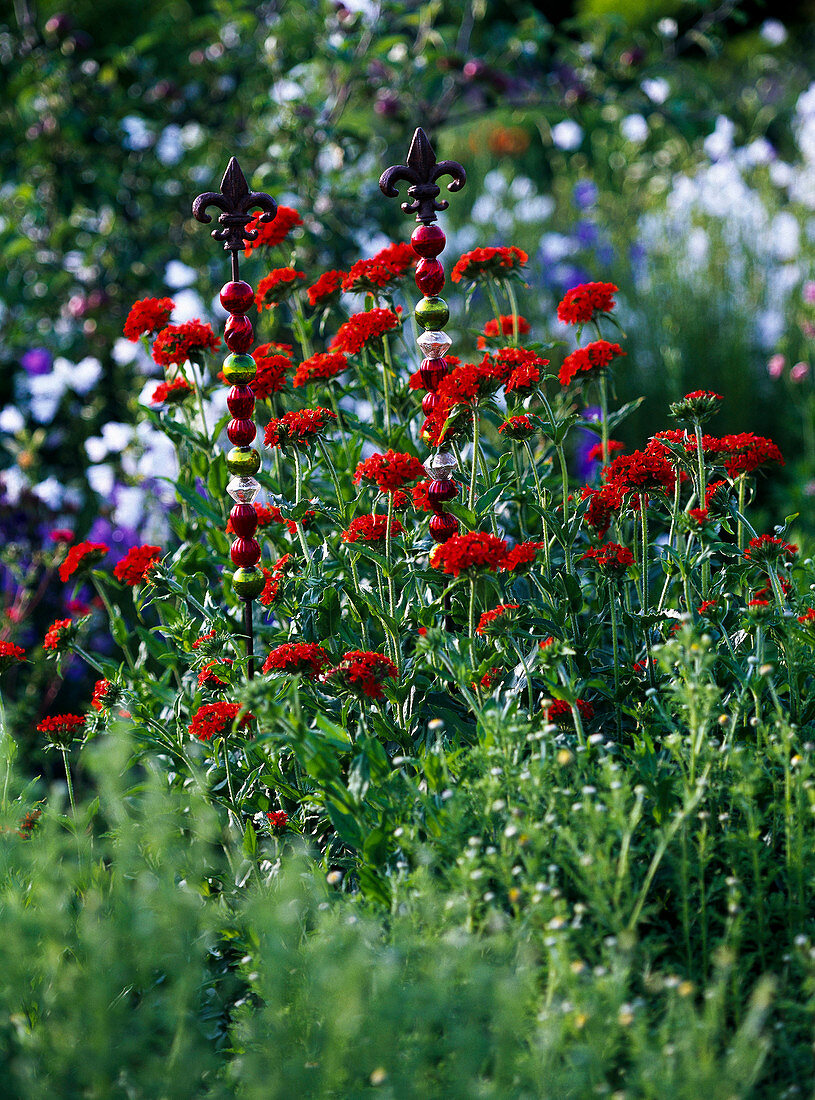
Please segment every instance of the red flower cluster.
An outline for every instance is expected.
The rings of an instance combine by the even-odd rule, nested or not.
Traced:
[[[584,515],[584,520],[587,525],[595,530],[600,537],[604,537],[609,528],[612,517],[622,508],[623,494],[615,484],[610,484],[597,489],[585,485],[581,490],[581,499],[589,503]]]
[[[25,660],[25,650],[11,642],[4,641],[0,641],[0,673],[6,670],[11,666]]]
[[[602,470],[603,481],[624,495],[654,492],[672,492],[675,485],[675,472],[667,458],[668,451],[660,444],[652,444],[644,450],[635,451],[628,455],[620,455]]]
[[[789,544],[777,537],[765,534],[751,540],[744,552],[744,556],[747,560],[759,564],[769,564],[777,561],[781,558],[797,556],[798,546],[793,544]]]
[[[331,270],[324,273],[307,291],[310,305],[313,307],[328,301],[338,296],[346,273],[340,270]]]
[[[558,378],[562,385],[568,385],[578,372],[597,372],[607,366],[614,358],[626,355],[619,344],[613,343],[603,340],[598,340],[577,349],[565,358],[558,374]]]
[[[499,434],[504,434],[509,438],[516,441],[523,441],[532,437],[538,430],[535,424],[530,420],[529,416],[523,415],[508,418],[498,429]]]
[[[493,247],[479,248],[462,255],[453,268],[451,275],[451,282],[466,280],[474,282],[484,281],[491,278],[498,280],[505,278],[507,273],[522,268],[529,259],[527,253],[514,246],[509,247]]]
[[[340,352],[326,352],[315,354],[301,363],[294,374],[293,381],[293,387],[303,386],[318,380],[328,380],[337,376],[347,369],[348,364],[344,354]]]
[[[387,516],[377,514],[357,516],[342,534],[343,542],[354,543],[359,541],[380,546],[384,546],[386,538],[387,524]],[[404,529],[398,519],[392,518],[389,529],[390,538],[397,537],[404,533]]]
[[[477,347],[481,349],[486,348],[488,340],[493,342],[500,335],[514,335],[514,315],[500,315],[498,319],[492,319],[487,322],[483,330],[483,335],[478,336]],[[518,335],[528,334],[530,330],[530,324],[524,317],[517,315]],[[500,322],[500,333],[499,330],[499,320]]]
[[[131,548],[126,555],[114,568],[114,577],[131,587],[144,582],[150,569],[156,564],[162,553],[161,546],[143,545]]]
[[[802,615],[797,617],[797,621],[802,625],[808,627],[815,626],[815,608],[810,608]]]
[[[158,334],[152,348],[153,360],[162,366],[179,365],[190,359],[199,359],[207,350],[217,350],[220,345],[220,338],[215,335],[210,325],[197,319],[178,325],[169,325]]]
[[[499,605],[493,609],[483,612],[480,617],[478,625],[476,629],[476,633],[482,635],[487,634],[492,623],[513,611],[519,609],[520,605],[509,604]]]
[[[501,369],[505,382],[505,395],[515,392],[518,397],[524,397],[534,392],[539,386],[541,379],[541,368],[548,365],[549,361],[526,349],[518,348],[503,348],[495,354],[494,359]]]
[[[285,643],[272,650],[267,657],[262,668],[262,672],[271,672],[297,674],[302,674],[315,679],[330,662],[330,655],[323,647],[315,643]]]
[[[430,565],[456,577],[461,573],[480,569],[497,570],[507,561],[507,544],[504,540],[486,532],[471,532],[454,536],[433,548],[430,557]]]
[[[557,316],[561,322],[571,324],[582,324],[593,320],[597,313],[610,313],[616,306],[612,296],[618,291],[618,287],[611,283],[593,282],[577,286],[569,290],[557,307]]]
[[[409,243],[392,243],[370,259],[364,259],[356,262],[342,281],[342,290],[347,292],[372,293],[404,277],[405,273],[417,263],[417,257]]]
[[[291,554],[286,554],[277,560],[272,570],[264,567],[265,586],[258,599],[262,605],[268,607],[274,602],[278,595],[281,582],[286,573],[291,567],[289,563],[293,561]],[[296,525],[291,521],[287,521],[291,535],[296,534]],[[305,516],[302,524],[305,526]]]
[[[686,514],[688,519],[695,528],[700,529],[704,528],[710,521],[709,513],[707,508],[692,508]]]
[[[141,335],[156,333],[167,325],[175,304],[171,298],[145,298],[134,303],[129,312],[124,325],[123,332],[124,336],[132,342],[136,342]]]
[[[589,450],[587,457],[588,461],[595,462],[603,462],[604,459],[602,442],[599,442]],[[608,439],[608,454],[609,458],[616,454],[621,454],[625,449],[625,444],[619,441]]]
[[[65,643],[71,640],[76,632],[76,628],[74,622],[70,619],[56,620],[47,631],[43,643],[43,649],[60,652]]]
[[[267,811],[266,816],[269,822],[272,832],[277,835],[282,833],[286,828],[288,821],[288,814],[284,811]]]
[[[329,350],[342,352],[348,355],[356,354],[364,348],[368,342],[381,337],[386,333],[399,327],[401,320],[397,312],[384,308],[376,308],[365,312],[361,312],[353,315],[343,324],[329,345]]]
[[[725,436],[721,441],[723,447],[731,456],[724,464],[727,473],[734,478],[744,474],[751,473],[760,467],[769,464],[786,465],[778,447],[768,438],[757,436],[752,433],[739,433]]]
[[[502,381],[501,373],[488,355],[479,364],[461,363],[440,380],[436,390],[441,403],[435,415],[440,415],[442,408],[447,416],[453,406],[463,404],[476,404],[482,399],[490,396],[495,393]]]
[[[599,570],[606,575],[615,577],[622,576],[633,563],[634,559],[632,551],[627,547],[614,543],[607,543],[598,546],[592,547],[582,555],[582,560],[588,559],[596,564]]]
[[[557,724],[569,724],[572,720],[572,709],[569,703],[564,700],[554,700],[548,708],[548,720]],[[590,720],[594,717],[595,711],[591,703],[582,699],[576,699],[575,705],[582,720]]]
[[[359,463],[355,472],[353,480],[356,485],[363,480],[375,484],[383,494],[401,489],[410,482],[424,477],[425,471],[421,462],[413,455],[397,452],[390,449],[384,455],[378,453]]]
[[[274,393],[282,391],[287,385],[286,373],[293,365],[290,355],[279,350],[285,346],[272,343],[258,346],[252,353],[252,358],[256,361],[257,373],[249,384],[255,396],[259,400],[267,399]]]
[[[73,532],[69,529],[56,528],[50,531],[50,540],[57,542],[72,543],[75,536]]]
[[[203,741],[209,741],[215,736],[231,730],[238,715],[242,708],[240,704],[219,701],[203,705],[193,716],[188,728],[191,735]],[[243,730],[255,719],[253,714],[246,712],[238,723],[238,729]]]
[[[214,629],[199,636],[192,644],[192,649],[196,650],[203,645],[212,640],[216,637],[216,632]]]
[[[283,448],[288,444],[295,446],[302,446],[317,438],[324,432],[330,421],[336,419],[336,415],[331,411],[321,407],[305,409],[288,412],[283,417],[271,419],[265,428],[264,443],[268,446],[275,446]]]
[[[265,308],[270,309],[277,305],[295,290],[298,280],[305,280],[305,273],[290,267],[284,267],[273,270],[260,281],[255,296],[255,301],[259,312]]]
[[[179,377],[170,382],[163,382],[158,384],[151,397],[151,404],[177,404],[183,402],[193,393],[193,389],[184,378]]]
[[[544,547],[544,542],[527,541],[513,546],[507,553],[501,568],[506,571],[521,573],[527,572],[529,567],[535,562],[538,551]]]
[[[216,658],[203,666],[199,673],[197,682],[199,687],[217,690],[226,687],[227,683],[219,678],[214,670],[217,665],[232,665],[232,660],[228,658]]]
[[[93,543],[85,541],[72,546],[69,550],[65,560],[59,568],[59,577],[64,583],[72,576],[96,564],[103,556],[109,552],[109,547],[102,543]]]
[[[257,215],[247,224],[246,229],[250,231],[257,231],[258,235],[256,239],[251,241],[246,241],[245,255],[249,256],[255,250],[265,247],[272,247],[282,242],[293,228],[303,224],[298,212],[292,208],[284,206],[278,206],[275,218],[270,222],[264,223],[259,220],[261,215]]]
[[[106,679],[101,679],[96,681],[91,701],[91,706],[99,712],[108,707],[114,702],[118,692],[115,685]]]
[[[388,657],[375,652],[355,650],[344,654],[338,665],[326,675],[338,679],[347,688],[357,694],[380,701],[384,696],[382,685],[386,679],[398,677],[398,669]]]
[[[420,437],[427,445],[434,448],[439,447],[448,442],[457,440],[470,432],[473,419],[473,410],[469,407],[458,406],[457,411],[453,412],[448,404],[442,402],[424,422],[420,431]]]
[[[36,731],[45,733],[49,741],[59,746],[65,747],[70,744],[79,730],[84,728],[86,721],[85,717],[71,714],[64,714],[47,717],[36,726]]]

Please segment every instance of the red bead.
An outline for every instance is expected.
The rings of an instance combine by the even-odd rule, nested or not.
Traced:
[[[457,519],[449,513],[436,514],[432,516],[429,523],[429,528],[431,536],[435,542],[440,543],[444,542],[458,533],[459,527]]]
[[[255,438],[257,429],[253,421],[249,419],[232,419],[227,426],[227,434],[230,441],[237,446],[248,446]]]
[[[233,417],[240,419],[245,419],[250,418],[253,412],[255,404],[255,396],[250,386],[246,385],[232,387],[227,397],[227,406]]]
[[[435,392],[429,391],[423,396],[421,408],[426,417],[429,417],[438,406],[442,403],[442,399]]]
[[[440,227],[436,224],[426,225],[417,225],[411,236],[411,244],[415,253],[423,257],[435,257],[442,251],[446,243],[446,238]]]
[[[439,260],[431,258],[425,258],[420,260],[416,267],[415,278],[416,286],[426,296],[433,296],[438,295],[445,285],[444,267]]]
[[[427,358],[423,360],[419,369],[419,376],[422,383],[428,390],[435,390],[442,379],[448,373],[449,369],[446,359],[442,358]]]
[[[250,285],[243,281],[231,281],[224,285],[220,292],[220,301],[224,309],[233,314],[245,314],[250,309],[254,302],[254,294]]]
[[[445,503],[455,498],[459,492],[459,487],[458,483],[451,479],[443,481],[433,481],[428,488],[428,497],[431,507],[436,514],[441,514],[441,506]]]
[[[239,537],[232,544],[230,553],[233,563],[239,567],[248,567],[256,564],[260,560],[261,552],[259,543],[253,538],[247,538]]]
[[[230,518],[232,529],[237,536],[246,539],[254,536],[258,523],[257,513],[253,505],[236,503],[230,511]]]
[[[253,343],[253,329],[252,324],[248,317],[241,315],[230,315],[225,325],[224,336],[227,347],[232,352],[238,354],[245,354]]]

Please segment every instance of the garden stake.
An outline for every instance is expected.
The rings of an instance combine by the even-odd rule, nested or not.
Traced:
[[[246,636],[248,677],[254,677],[254,648],[252,602],[261,592],[265,583],[263,571],[257,566],[262,552],[255,536],[258,520],[253,502],[261,487],[254,476],[260,468],[260,454],[250,446],[257,433],[252,416],[256,399],[249,384],[256,374],[256,363],[248,352],[253,342],[253,328],[247,314],[254,302],[254,293],[250,285],[240,280],[238,253],[258,237],[258,230],[246,228],[254,209],[261,209],[258,224],[274,221],[278,205],[269,194],[250,191],[236,158],[231,157],[221,183],[221,191],[200,194],[193,202],[192,213],[202,223],[212,222],[206,208],[214,206],[222,211],[218,218],[219,226],[211,234],[215,240],[223,241],[225,250],[231,252],[231,280],[221,288],[220,301],[229,314],[225,324],[224,337],[229,353],[223,365],[223,376],[232,387],[226,400],[232,418],[227,427],[227,435],[233,446],[226,456],[227,467],[232,477],[226,489],[235,502],[229,516],[236,536],[231,548],[231,558],[236,567],[232,580],[234,591],[244,603],[244,628]]]
[[[444,269],[438,258],[446,243],[445,235],[436,222],[438,212],[448,208],[447,200],[437,200],[441,190],[436,181],[446,174],[452,177],[446,188],[452,193],[461,190],[466,182],[466,171],[460,163],[448,160],[438,162],[428,138],[421,126],[415,131],[405,163],[389,167],[382,174],[378,183],[385,197],[398,197],[395,181],[403,180],[409,183],[408,191],[411,201],[400,203],[404,213],[415,213],[418,225],[411,235],[411,245],[419,259],[415,276],[416,285],[424,297],[416,306],[414,313],[417,324],[424,332],[416,339],[424,355],[419,372],[420,379],[427,391],[422,401],[422,409],[427,418],[441,402],[435,390],[450,369],[445,356],[452,342],[442,328],[450,318],[446,302],[438,296],[445,283]],[[458,532],[459,524],[455,517],[444,511],[443,505],[458,495],[458,487],[451,477],[457,466],[454,456],[446,450],[437,449],[424,466],[431,479],[428,495],[433,514],[429,523],[430,535],[436,543],[443,543]],[[454,628],[450,613],[450,595],[444,599],[446,629],[451,632]]]

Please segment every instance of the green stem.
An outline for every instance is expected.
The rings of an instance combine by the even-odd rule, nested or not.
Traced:
[[[703,509],[705,505],[706,479],[703,438],[700,421],[696,421],[694,426],[697,448],[698,487],[699,507]],[[701,594],[703,599],[707,599],[710,580],[710,563],[705,559],[702,564],[701,585]]]
[[[737,543],[739,551],[743,551],[745,547],[745,534],[743,517],[745,508],[746,482],[746,475],[742,474],[739,479],[738,496],[738,511],[739,515],[737,529]]]
[[[102,586],[91,573],[91,581],[106,610],[112,627],[115,616],[112,606]],[[121,644],[120,646],[130,670],[135,673],[135,663],[126,644]]]
[[[794,671],[792,645],[785,625],[782,621],[782,647],[787,667],[789,689],[790,695],[790,717],[793,722],[797,722],[800,705],[797,680]],[[769,577],[779,612],[783,621],[784,611],[784,599],[777,573],[773,568],[769,573]]]
[[[479,448],[480,426],[480,420],[477,409],[473,409],[473,434],[471,470],[468,501],[468,507],[470,511],[474,511],[475,497],[476,475],[477,469]]]
[[[475,580],[471,575],[469,578],[469,596],[468,619],[468,634],[470,645],[471,657],[474,661],[475,616]]]
[[[608,408],[607,382],[605,370],[601,370],[599,378],[599,389],[600,395],[601,419],[602,462],[604,466],[608,464],[610,456],[609,451]]]
[[[388,501],[385,539],[386,559],[388,570],[387,578],[388,598],[388,607],[391,620],[395,620],[395,608],[394,587],[392,573],[392,551],[391,528],[393,520],[393,492],[387,493]],[[397,666],[401,668],[401,654],[397,648]]]
[[[297,339],[300,344],[304,359],[310,359],[313,353],[313,349],[309,338],[307,334],[307,325],[302,300],[301,293],[297,290],[293,296],[294,307],[293,326]]]
[[[341,517],[344,516],[344,502],[337,474],[329,453],[322,438],[318,436],[317,439],[318,446],[328,469],[335,491],[337,499],[338,507]]]
[[[530,442],[526,439],[523,444],[527,452],[539,502],[542,512],[546,512],[546,501],[537,470],[533,453]],[[541,523],[544,547],[546,575],[547,581],[551,579],[550,543],[547,521],[544,513],[541,517]]]
[[[388,337],[386,333],[382,335],[383,353],[383,383],[385,406],[385,426],[386,434],[390,437],[391,427],[390,386],[390,376],[392,372],[392,361]]]
[[[206,419],[205,409],[203,397],[203,371],[195,361],[190,360],[193,372],[197,397],[199,412],[201,417],[202,427],[202,434],[206,444],[206,449],[209,453],[212,448],[212,442],[209,435],[209,431]]]
[[[354,586],[361,603],[362,603],[362,596],[358,574],[357,572],[355,559],[353,552],[349,554],[349,558]],[[369,641],[366,621],[362,616],[360,622],[364,647],[369,649]]]
[[[501,318],[500,309],[496,298],[491,279],[488,279],[485,284],[488,297],[495,318],[497,329],[497,339],[501,343],[502,331]]]
[[[519,343],[519,317],[516,298],[511,280],[506,280],[504,284],[509,302],[513,325],[512,340],[512,346],[517,347]]]
[[[294,446],[293,451],[295,466],[295,475],[296,479],[295,492],[295,506],[301,502],[302,492],[302,467],[301,460],[298,448]],[[307,562],[311,563],[311,557],[302,523],[299,520],[295,522],[301,547]]]
[[[63,758],[66,777],[67,786],[72,813],[75,821],[77,817],[77,814],[72,780],[70,768],[67,756],[67,749],[62,746],[61,751]]]
[[[643,614],[648,614],[649,606],[648,550],[649,542],[647,505],[643,494],[640,497],[640,508],[642,535],[642,606]]]
[[[529,669],[520,647],[513,643],[513,647],[523,668],[527,687],[528,703],[528,714],[531,719],[534,713],[534,698],[533,687]]]

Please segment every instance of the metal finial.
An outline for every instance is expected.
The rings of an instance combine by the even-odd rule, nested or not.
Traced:
[[[419,126],[414,134],[407,157],[407,163],[389,167],[382,173],[379,183],[382,193],[387,197],[398,197],[398,190],[394,185],[396,181],[403,180],[409,183],[408,194],[413,201],[401,203],[401,209],[407,213],[416,213],[416,220],[428,225],[436,220],[436,212],[446,210],[449,204],[446,200],[436,200],[441,190],[435,181],[446,175],[452,176],[452,181],[446,185],[449,192],[456,192],[462,189],[466,182],[466,172],[463,166],[457,162],[449,160],[437,162],[435,153],[424,130]]]
[[[207,192],[196,197],[192,206],[193,216],[202,223],[209,223],[213,219],[206,213],[207,207],[214,206],[222,211],[218,218],[219,228],[214,229],[211,235],[215,240],[224,242],[224,249],[235,253],[243,249],[247,241],[255,240],[258,235],[257,230],[247,230],[246,226],[253,216],[249,211],[259,207],[263,212],[258,220],[263,224],[273,221],[277,212],[277,205],[274,199],[266,193],[250,191],[247,182],[236,158],[232,156],[223,177],[220,192]]]

